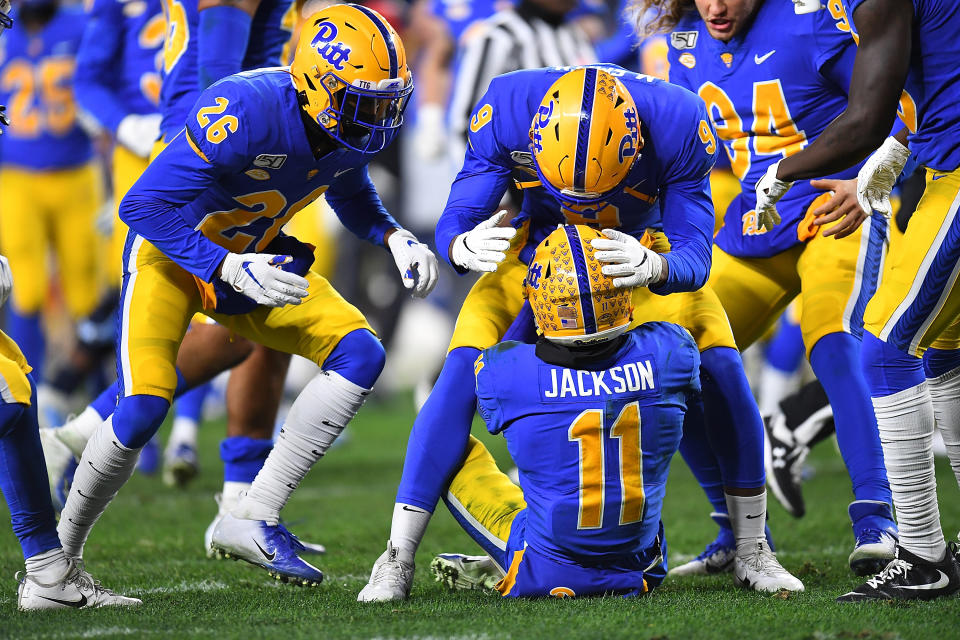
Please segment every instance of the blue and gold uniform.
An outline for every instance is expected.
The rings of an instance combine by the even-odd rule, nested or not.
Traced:
[[[0,139],[0,251],[8,257],[17,285],[11,296],[16,313],[33,317],[41,311],[48,291],[49,268],[47,259],[51,249],[55,253],[66,304],[74,318],[89,315],[99,299],[97,244],[94,222],[102,197],[100,174],[91,162],[93,153],[90,140],[79,124],[73,90],[75,58],[83,32],[84,14],[76,8],[58,8],[50,21],[35,32],[22,27],[11,31],[0,44],[0,104],[8,105],[11,127]],[[31,361],[42,363],[42,353]]]
[[[724,313],[710,288],[701,289],[710,270],[710,249],[714,218],[709,196],[709,174],[718,147],[704,107],[691,93],[664,82],[614,66],[602,66],[621,80],[634,99],[644,148],[622,183],[626,186],[607,202],[589,206],[565,207],[535,180],[530,125],[548,88],[568,69],[518,71],[495,78],[473,113],[464,165],[455,181],[436,232],[436,246],[449,261],[448,248],[457,235],[471,229],[495,210],[515,169],[533,185],[525,189],[522,209],[514,224],[520,228],[511,252],[495,273],[484,274],[470,292],[460,315],[449,350],[464,346],[483,349],[496,343],[522,307],[521,283],[531,251],[559,224],[585,224],[599,228],[617,228],[640,238],[665,256],[669,266],[669,277],[662,285],[634,290],[635,322],[664,318],[690,329],[702,349],[734,345]]]
[[[323,194],[346,227],[363,239],[382,245],[385,232],[398,227],[382,205],[367,172],[368,155],[341,147],[316,160],[307,138],[294,81],[287,67],[245,72],[223,79],[204,92],[187,118],[186,126],[150,165],[121,204],[121,216],[131,228],[124,253],[123,318],[118,352],[124,395],[150,394],[171,399],[176,385],[175,361],[178,347],[192,314],[202,310],[225,326],[272,349],[299,354],[321,364],[343,335],[368,325],[358,310],[341,298],[325,279],[311,272],[309,295],[300,305],[274,309],[259,307],[249,313],[228,316],[217,312],[216,294],[207,283],[217,280],[217,270],[227,253],[266,252],[291,239],[279,233],[286,221]]]
[[[205,86],[201,84],[198,60],[200,12],[196,2],[176,0],[162,0],[164,14],[167,21],[167,34],[164,47],[162,72],[163,82],[160,95],[160,104],[163,117],[161,128],[163,139],[169,142],[183,127],[188,114]],[[242,61],[242,69],[247,70],[278,65],[285,45],[289,41],[294,23],[296,4],[293,0],[263,0],[259,4],[250,24],[249,36]]]
[[[806,182],[798,182],[777,205],[783,221],[772,229],[757,228],[754,185],[771,164],[804,148],[846,107],[849,80],[856,49],[843,13],[823,11],[796,17],[789,3],[763,2],[750,26],[725,43],[711,37],[696,10],[684,16],[671,33],[670,80],[699,94],[705,103],[742,189],[727,208],[725,223],[716,236],[711,283],[727,310],[739,346],[744,349],[760,337],[794,297],[800,294],[804,308],[802,325],[808,355],[818,340],[829,333],[844,331],[860,335],[864,308],[873,292],[886,241],[885,227],[872,223],[845,240],[823,238],[809,213],[830,198]],[[828,178],[855,178],[859,165]]]
[[[914,158],[926,168],[926,188],[901,242],[894,245],[883,267],[882,283],[867,307],[864,318],[866,330],[901,351],[919,356],[929,347],[945,350],[960,350],[960,289],[957,285],[957,265],[960,258],[960,148],[956,141],[960,131],[960,67],[955,63],[960,57],[960,19],[954,3],[947,0],[914,0],[914,46],[900,112],[910,131],[909,146]],[[864,0],[848,0],[850,16]]]
[[[520,488],[510,483],[478,440],[471,438],[465,463],[452,480],[445,500],[455,518],[507,574],[497,587],[505,597],[570,596],[609,593],[640,596],[658,586],[666,572],[666,546],[660,517],[670,460],[677,449],[689,400],[699,392],[699,353],[689,333],[673,323],[647,323],[627,332],[615,352],[581,370],[550,364],[537,357],[535,345],[506,341],[484,351],[475,366],[479,409],[490,433],[503,435],[520,474]]]
[[[157,114],[160,90],[160,54],[164,40],[165,24],[159,0],[94,0],[88,16],[83,39],[77,57],[76,92],[79,106],[98,121],[102,127],[115,135],[123,118],[132,115]],[[117,205],[146,167],[148,161],[119,143],[114,146],[112,158],[112,180],[114,201]],[[119,283],[119,268],[126,231],[125,226],[115,220],[107,273]]]

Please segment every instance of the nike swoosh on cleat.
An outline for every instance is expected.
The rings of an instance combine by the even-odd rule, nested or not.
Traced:
[[[68,607],[75,608],[80,608],[84,607],[87,603],[87,598],[85,595],[81,595],[81,599],[77,601],[73,601],[61,600],[53,598],[49,598],[44,596],[37,596],[43,599],[63,605]]]
[[[935,583],[931,583],[920,585],[905,585],[899,586],[900,589],[909,590],[927,590],[940,589],[946,587],[949,583],[949,579],[942,571],[938,570],[937,571],[940,577]]]
[[[762,56],[757,55],[755,54],[754,58],[755,64],[759,65],[766,61],[770,57],[777,51],[775,49]]]
[[[268,553],[262,548],[256,540],[253,540],[255,544],[265,558],[270,562],[274,560],[276,556],[276,552]]]

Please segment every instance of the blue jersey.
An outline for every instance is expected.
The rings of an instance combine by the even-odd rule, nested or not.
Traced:
[[[227,253],[261,252],[277,237],[282,227],[297,213],[322,194],[346,227],[360,237],[380,245],[387,230],[398,226],[384,208],[366,170],[369,157],[341,146],[317,160],[308,141],[295,88],[288,67],[249,71],[222,79],[203,92],[186,119],[186,126],[157,157],[123,199],[119,214],[129,227],[198,278],[209,283]]]
[[[61,7],[50,21],[38,33],[28,33],[25,28],[11,29],[0,42],[0,104],[6,104],[11,124],[7,133],[0,138],[0,162],[36,170],[50,170],[78,166],[88,161],[93,154],[89,138],[79,125],[73,87],[76,55],[82,36],[85,17],[81,9]]]
[[[798,182],[776,205],[783,221],[769,231],[757,227],[755,185],[770,165],[806,147],[846,108],[848,87],[856,48],[849,31],[826,11],[797,16],[790,1],[766,0],[759,9],[750,27],[725,43],[711,37],[695,9],[684,16],[670,35],[669,67],[671,81],[698,93],[703,99],[730,160],[732,171],[741,181],[741,192],[727,208],[725,223],[714,241],[727,253],[743,257],[770,257],[808,238],[800,225],[812,201],[822,193],[805,181]],[[829,177],[854,179],[860,165]]]
[[[657,535],[670,460],[678,448],[689,397],[699,391],[699,354],[692,336],[677,324],[657,322],[643,324],[626,334],[627,341],[609,360],[598,362],[589,370],[575,370],[543,362],[535,354],[535,345],[507,341],[485,350],[475,366],[479,411],[491,433],[503,433],[517,468],[528,511],[524,542],[542,554],[585,564],[609,562],[639,553],[651,546]]]
[[[953,171],[960,167],[960,80],[960,14],[955,0],[913,0],[914,12],[911,59],[904,95],[901,99],[900,116],[910,131],[909,146],[914,158],[922,165],[940,171]],[[848,14],[855,19],[854,11],[866,0],[846,0],[849,6]]]
[[[618,228],[639,238],[647,229],[663,229],[671,243],[671,252],[664,255],[670,267],[667,281],[649,289],[660,294],[697,289],[705,283],[710,267],[714,216],[709,189],[709,173],[714,163],[717,144],[702,101],[685,89],[611,65],[602,66],[621,79],[636,103],[644,145],[639,158],[624,180],[627,188],[613,197],[606,207],[580,207],[577,214],[565,209],[542,186],[524,190],[522,210],[515,224],[529,223],[528,243],[521,253],[521,260],[527,260],[539,242],[560,224],[585,224],[597,227]],[[545,94],[558,77],[570,69],[556,68],[519,71],[495,77],[473,111],[464,165],[452,186],[449,198],[436,230],[436,246],[448,261],[448,248],[456,235],[469,230],[495,212],[515,169],[528,178],[533,171],[530,125]]]
[[[189,111],[204,88],[200,85],[198,66],[198,40],[199,12],[196,0],[162,0],[164,14],[167,21],[167,37],[164,45],[162,70],[163,80],[160,97],[160,111],[163,117],[161,131],[165,139],[169,140],[183,127]],[[251,23],[249,40],[246,44],[242,67],[245,70],[280,65],[282,49],[289,39],[294,25],[296,8],[294,0],[261,0]]]
[[[114,133],[122,119],[131,114],[143,115],[157,112],[160,88],[159,65],[165,30],[165,24],[159,0],[94,0],[77,57],[76,89],[77,99],[82,109],[91,115],[106,129]]]

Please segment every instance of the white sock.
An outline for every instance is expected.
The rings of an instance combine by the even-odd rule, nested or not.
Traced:
[[[231,513],[239,504],[244,493],[250,489],[251,483],[224,481],[223,488],[221,494],[221,509]]]
[[[432,513],[415,506],[402,503],[396,503],[393,511],[390,540],[393,546],[414,555],[423,537]]]
[[[296,399],[270,453],[247,493],[232,514],[239,518],[263,520],[272,525],[277,524],[280,511],[309,470],[324,454],[362,405],[370,391],[352,383],[334,371],[321,371],[309,382]]]
[[[948,458],[959,485],[960,483],[960,367],[935,378],[928,378],[927,383],[931,398],[937,428],[942,436]]]
[[[755,545],[758,540],[765,540],[766,508],[766,491],[764,490],[761,494],[753,496],[736,496],[725,492],[725,497],[729,513],[730,521],[739,551],[741,545]]]
[[[941,561],[946,550],[944,537],[940,525],[932,447],[934,424],[933,408],[927,382],[894,394],[872,398],[875,410],[888,478],[894,501],[901,545],[918,556],[932,562]]]
[[[99,426],[104,422],[97,411],[88,406],[82,413],[65,423],[57,432],[58,438],[69,447],[75,456],[80,457],[87,443]]]
[[[111,415],[94,433],[84,451],[74,477],[72,486],[58,525],[58,532],[65,554],[70,557],[82,557],[83,547],[91,529],[121,487],[130,477],[134,471],[140,450],[127,448],[121,445],[114,432]]]
[[[797,375],[793,373],[786,373],[775,367],[765,363],[761,372],[758,388],[758,404],[762,415],[768,415],[779,411],[779,402],[788,395],[797,389]]]
[[[61,546],[32,556],[25,560],[27,574],[35,578],[39,583],[47,585],[55,583],[64,577],[70,566]]]
[[[198,424],[195,420],[186,417],[178,416],[174,418],[172,429],[165,451],[165,457],[172,456],[180,444],[185,444],[196,449]]]

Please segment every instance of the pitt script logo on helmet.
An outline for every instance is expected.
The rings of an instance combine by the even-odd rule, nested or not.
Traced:
[[[631,289],[614,287],[612,278],[601,273],[602,264],[595,258],[591,240],[604,237],[599,232],[584,225],[559,226],[538,246],[531,261],[523,284],[525,297],[529,300],[539,330],[548,340],[567,345],[578,345],[612,339],[626,331],[631,321]]]
[[[309,17],[303,27],[290,69],[303,108],[330,136],[346,147],[370,155],[377,153],[389,144],[403,121],[403,113],[413,88],[412,76],[407,64],[404,46],[393,27],[377,12],[356,4],[341,4],[327,7]]]
[[[626,186],[623,181],[638,158],[643,145],[637,108],[628,90],[612,73],[601,67],[581,67],[563,74],[547,91],[532,122],[530,133],[535,167],[542,186],[558,200],[566,210],[573,205],[598,205],[597,211]]]

